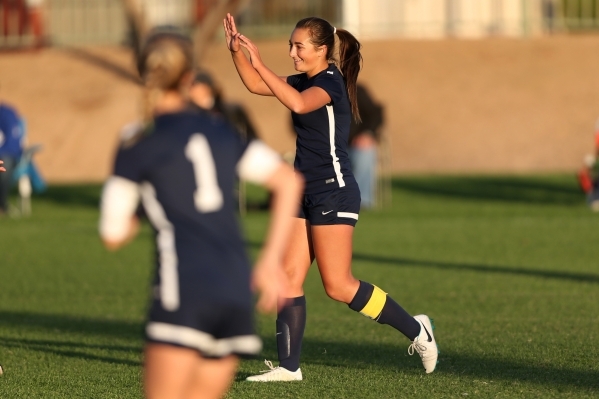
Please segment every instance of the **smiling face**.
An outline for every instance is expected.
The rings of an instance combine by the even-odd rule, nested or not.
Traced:
[[[326,46],[317,47],[311,42],[309,32],[307,29],[299,28],[293,31],[289,42],[290,50],[289,55],[293,60],[295,69],[299,72],[306,72],[308,76],[312,76],[317,73],[327,68],[328,64],[326,57]]]

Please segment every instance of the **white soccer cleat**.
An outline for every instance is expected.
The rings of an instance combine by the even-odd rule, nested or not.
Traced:
[[[414,340],[408,349],[409,355],[413,355],[414,350],[419,354],[423,363],[426,373],[431,373],[434,371],[437,364],[438,354],[438,348],[433,333],[433,326],[429,317],[425,315],[417,315],[413,317],[418,321],[421,326],[420,334]]]
[[[261,371],[262,374],[248,377],[246,381],[260,382],[283,381],[299,381],[303,380],[301,370],[299,367],[294,373],[282,367],[273,367],[272,361],[266,360],[264,362],[269,368],[269,370]]]

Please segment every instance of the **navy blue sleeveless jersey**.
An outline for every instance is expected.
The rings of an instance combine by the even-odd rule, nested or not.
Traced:
[[[312,194],[346,186],[349,181],[354,182],[347,149],[351,118],[351,109],[344,79],[335,65],[331,63],[327,69],[308,79],[306,73],[288,76],[286,82],[300,92],[312,87],[319,87],[326,91],[331,99],[331,103],[311,112],[304,114],[291,113],[294,129],[297,134],[296,147],[295,168],[303,174],[306,183],[305,194]]]
[[[155,295],[165,309],[175,311],[181,303],[191,300],[195,303],[205,301],[246,306],[252,302],[249,281],[250,269],[235,210],[236,205],[233,193],[236,180],[236,167],[247,146],[226,122],[205,112],[192,109],[183,112],[157,116],[151,133],[130,147],[120,149],[116,157],[114,175],[139,184],[142,202],[156,234],[157,270],[155,284]]]

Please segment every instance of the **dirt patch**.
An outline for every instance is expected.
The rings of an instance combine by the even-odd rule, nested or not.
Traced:
[[[518,40],[499,39],[468,41],[449,40],[433,41],[369,41],[364,43],[364,68],[361,79],[386,107],[387,121],[386,132],[391,141],[392,171],[396,173],[517,173],[551,171],[570,171],[578,167],[584,154],[592,149],[594,124],[599,114],[599,75],[595,72],[599,61],[599,36],[577,36]],[[48,49],[38,52],[0,54],[0,98],[15,105],[27,119],[30,143],[42,143],[44,147],[37,160],[44,176],[54,182],[97,181],[104,179],[109,172],[119,129],[124,124],[138,117],[141,95],[130,52],[122,48],[93,47],[80,49]],[[228,99],[246,104],[264,139],[280,151],[292,150],[293,144],[288,112],[275,99],[250,95],[240,82],[224,45],[215,43],[207,56],[208,67],[221,85]],[[283,75],[294,73],[287,52],[285,40],[259,43],[263,59],[277,73]]]

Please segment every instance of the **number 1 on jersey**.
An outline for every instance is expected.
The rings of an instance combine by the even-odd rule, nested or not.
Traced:
[[[197,133],[191,136],[185,150],[185,156],[192,162],[197,187],[194,193],[194,200],[195,206],[198,211],[206,213],[218,211],[223,207],[223,195],[218,183],[216,169],[213,156],[207,139],[203,134]]]

